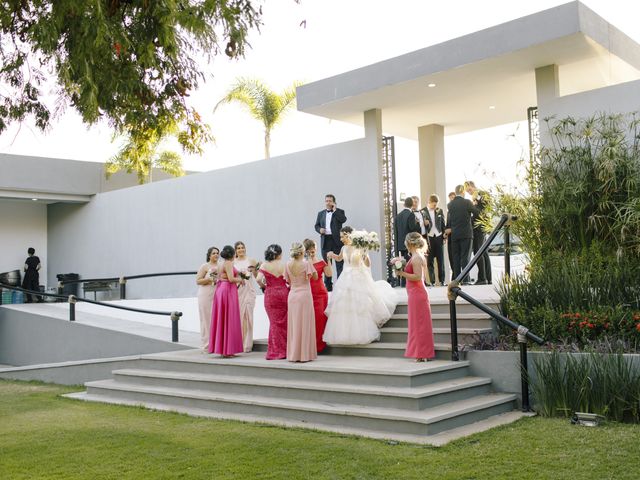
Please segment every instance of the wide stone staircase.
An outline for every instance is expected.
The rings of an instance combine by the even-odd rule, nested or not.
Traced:
[[[435,361],[420,364],[402,357],[407,335],[406,303],[399,305],[394,316],[382,330],[381,341],[367,346],[332,346],[315,361],[305,364],[264,360],[265,342],[256,342],[256,351],[230,359],[222,359],[191,350],[140,356],[134,368],[114,370],[110,379],[86,383],[86,392],[70,394],[73,398],[119,404],[136,405],[197,415],[304,427],[366,436],[424,443],[441,444],[452,438],[511,421],[523,415],[515,410],[517,396],[493,391],[491,379],[471,376],[469,361],[450,362],[449,321],[446,302],[432,305],[438,355]],[[467,304],[459,303],[459,337],[462,344],[478,333],[491,332],[494,327],[490,319]]]

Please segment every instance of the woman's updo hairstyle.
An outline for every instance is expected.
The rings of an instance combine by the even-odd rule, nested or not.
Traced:
[[[421,249],[425,246],[425,242],[421,234],[416,232],[410,232],[405,238],[405,246],[408,248]]]
[[[350,226],[345,226],[341,228],[340,233],[343,233],[349,235],[353,232],[353,228]]]
[[[270,244],[265,251],[264,255],[265,261],[272,261],[282,254],[282,248],[277,244]]]
[[[290,256],[295,259],[297,259],[303,256],[305,250],[303,245],[302,244],[298,242],[294,242],[291,247],[290,252]]]
[[[234,259],[235,255],[235,251],[234,247],[230,245],[225,245],[220,253],[221,257],[226,260],[230,260]]]
[[[316,243],[314,240],[310,239],[306,238],[308,239],[303,240],[303,244],[305,251],[309,251],[311,249],[315,249],[317,248]]]
[[[209,262],[210,260],[211,255],[214,250],[219,252],[220,253],[219,249],[217,247],[213,246],[207,250],[206,257],[206,262]]]

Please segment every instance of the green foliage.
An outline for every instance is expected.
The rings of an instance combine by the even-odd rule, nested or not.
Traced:
[[[532,383],[532,390],[535,398],[536,410],[544,416],[570,416],[575,412],[595,413],[616,421],[640,421],[640,369],[621,354],[563,354],[554,352],[538,357],[535,362],[536,377]]]
[[[92,124],[103,118],[119,133],[128,135],[135,143],[144,142],[150,131],[162,138],[170,131],[178,130],[178,139],[186,152],[200,152],[204,142],[210,140],[208,129],[195,109],[188,104],[189,91],[196,89],[205,76],[198,63],[201,56],[209,59],[222,51],[231,58],[241,57],[246,49],[248,31],[260,26],[262,13],[251,0],[210,0],[204,1],[182,0],[88,0],[13,0],[2,2],[0,10],[0,83],[4,88],[0,98],[0,133],[11,123],[33,116],[37,126],[43,130],[49,126],[52,114],[42,91],[46,80],[53,79],[57,86],[57,111],[69,105],[79,112],[86,123]]]
[[[499,190],[494,195],[494,210],[515,213],[519,218],[512,228],[520,237],[531,262],[525,275],[515,277],[500,286],[502,311],[551,342],[569,342],[585,348],[595,340],[607,339],[637,350],[640,338],[636,325],[631,319],[640,309],[640,162],[638,119],[634,114],[626,116],[618,115],[601,115],[586,119],[547,120],[552,146],[540,151],[540,157],[529,165],[527,173],[527,191],[515,194]],[[572,325],[576,314],[590,318],[586,323],[581,319]]]
[[[298,81],[280,93],[271,90],[261,81],[257,79],[238,78],[234,86],[230,89],[222,100],[215,106],[214,111],[221,105],[228,103],[237,102],[245,106],[253,117],[264,125],[265,133],[265,159],[270,159],[270,138],[271,130],[279,123],[280,123],[289,109],[294,106],[296,95],[296,87],[300,85]]]
[[[182,167],[182,162],[181,158],[177,153],[169,151],[158,152],[158,149],[163,139],[153,134],[146,136],[144,141],[130,139],[120,150],[117,154],[105,163],[106,178],[123,169],[128,173],[136,172],[140,184],[151,181],[153,169],[157,168],[175,177],[183,176],[185,173]]]

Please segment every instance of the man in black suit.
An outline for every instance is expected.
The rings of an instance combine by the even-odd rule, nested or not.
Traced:
[[[452,250],[452,257],[453,263],[452,267],[454,280],[466,266],[469,260],[469,255],[473,238],[473,233],[471,220],[473,214],[477,215],[478,211],[471,201],[463,197],[465,190],[464,185],[459,185],[454,188],[456,196],[448,205],[448,212],[445,233],[450,240],[449,246]],[[462,284],[468,282],[468,276],[461,280]]]
[[[435,193],[429,196],[428,206],[420,211],[424,220],[424,224],[426,232],[424,236],[427,241],[428,248],[427,259],[427,264],[430,281],[432,285],[437,284],[444,285],[444,244],[443,237],[446,226],[446,222],[443,210],[438,207],[439,198]],[[434,269],[434,259],[437,263],[437,271],[438,275],[436,280]]]
[[[472,200],[479,213],[473,217],[473,241],[472,250],[475,255],[485,241],[486,237],[485,233],[482,227],[480,217],[488,206],[489,198],[488,193],[477,189],[473,181],[467,181],[465,184],[467,193],[472,196]],[[480,285],[492,284],[491,266],[489,254],[486,251],[479,259],[477,264],[478,270],[478,277],[475,284]]]
[[[321,251],[322,257],[325,261],[330,262],[327,258],[327,252],[333,252],[338,255],[343,245],[340,239],[340,230],[347,219],[344,210],[337,208],[334,194],[327,194],[325,197],[325,209],[318,213],[315,225],[315,229],[321,236]],[[332,277],[325,277],[324,282],[328,291],[332,291]],[[340,276],[343,265],[342,261],[336,262],[336,278]]]
[[[401,212],[397,214],[395,221],[395,225],[396,243],[398,252],[408,261],[410,257],[405,242],[406,235],[412,232],[420,232],[421,230],[420,226],[412,209],[413,205],[413,199],[410,197],[406,197],[404,201],[404,208]],[[401,277],[400,282],[400,286],[406,286],[406,279]]]

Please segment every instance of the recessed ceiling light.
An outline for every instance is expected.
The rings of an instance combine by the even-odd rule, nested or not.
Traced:
[[[436,85],[435,83],[429,83],[428,86],[429,88],[433,88],[437,86]]]
[[[36,201],[39,199],[36,198],[32,198],[32,201]]]
[[[493,105],[490,105],[489,108],[490,110],[494,110],[497,108]]]

